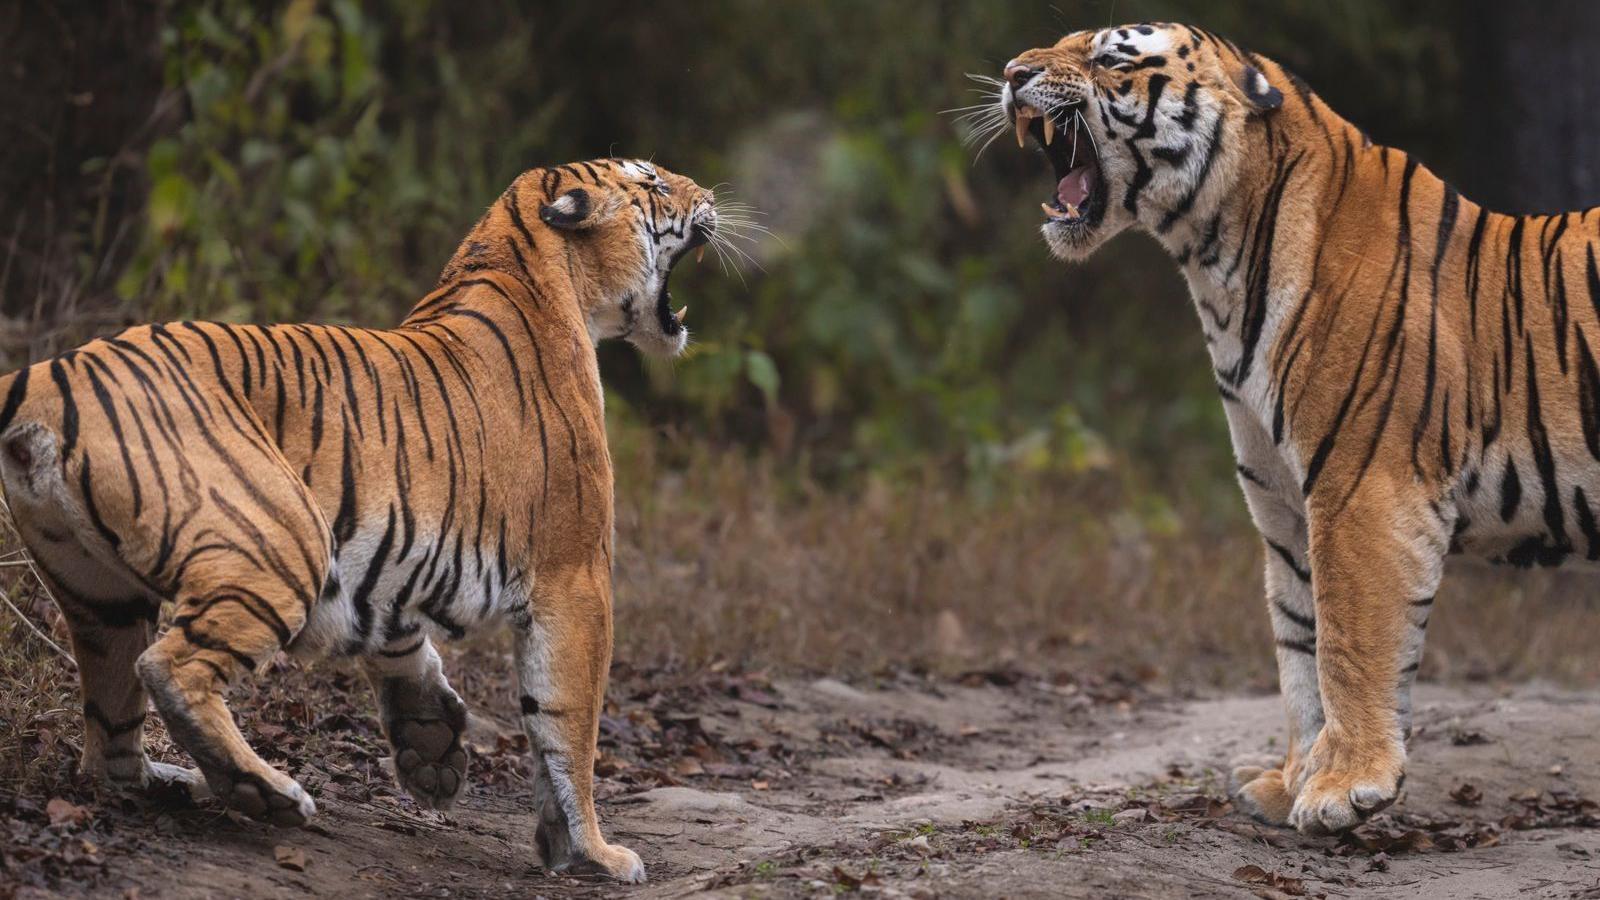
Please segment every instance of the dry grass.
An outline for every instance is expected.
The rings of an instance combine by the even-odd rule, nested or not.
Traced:
[[[693,669],[718,661],[776,672],[857,673],[906,666],[942,671],[1004,668],[1090,670],[1148,680],[1180,689],[1264,689],[1275,684],[1270,635],[1261,597],[1259,544],[1241,513],[1183,509],[1173,515],[1141,515],[1106,473],[1034,482],[985,503],[934,477],[912,484],[870,483],[858,491],[826,491],[765,458],[651,438],[631,430],[613,445],[618,466],[617,659],[637,667],[670,665]],[[1600,673],[1590,637],[1600,626],[1591,577],[1463,567],[1448,578],[1434,620],[1423,678],[1521,680],[1535,677],[1591,685]],[[68,778],[81,736],[74,673],[10,610],[0,605],[0,798]],[[24,568],[4,567],[0,585],[35,625],[65,645],[65,635]],[[0,557],[16,543],[7,532]]]
[[[618,657],[640,663],[666,661],[696,666],[715,659],[804,671],[862,671],[903,664],[947,671],[1015,664],[1035,668],[1087,666],[1179,686],[1274,689],[1276,678],[1270,631],[1262,597],[1260,543],[1242,510],[1179,509],[1163,516],[1140,516],[1106,473],[1029,483],[996,500],[979,503],[958,487],[936,481],[892,487],[876,483],[857,493],[828,493],[775,468],[770,461],[693,445],[665,452],[658,441],[619,449]],[[1517,572],[1463,561],[1450,569],[1433,621],[1422,677],[1430,679],[1600,681],[1600,660],[1590,637],[1600,625],[1599,580],[1589,573]]]
[[[8,567],[0,570],[0,588],[18,611],[0,603],[0,809],[10,799],[8,795],[20,793],[42,780],[54,780],[69,772],[81,749],[82,729],[74,667],[39,635],[52,636],[56,644],[66,647],[66,636],[57,623],[58,618],[38,582],[23,569]],[[0,525],[0,551],[11,551],[19,545],[9,525]]]
[[[1232,651],[1243,642],[1268,642],[1265,616],[1216,616],[1216,610],[1256,609],[1259,584],[1257,541],[1237,530],[1167,535],[1124,507],[1100,476],[1045,484],[985,503],[934,479],[906,487],[874,482],[857,492],[828,492],[781,472],[768,461],[690,446],[687,467],[661,466],[653,446],[619,458],[618,655],[624,659],[700,664],[716,659],[791,669],[861,671],[902,664],[942,669],[1075,661],[1225,679]],[[1246,668],[1258,675],[1268,654],[1255,654]]]

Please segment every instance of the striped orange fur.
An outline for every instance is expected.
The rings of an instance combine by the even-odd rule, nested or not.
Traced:
[[[1071,34],[1052,46],[1026,51],[1006,66],[1000,101],[1006,118],[1042,143],[1058,178],[1043,235],[1063,259],[1081,259],[1124,228],[1143,230],[1169,250],[1189,283],[1231,430],[1241,486],[1266,548],[1266,586],[1291,737],[1282,765],[1236,771],[1237,803],[1260,818],[1311,832],[1344,830],[1396,798],[1403,778],[1412,688],[1446,555],[1455,551],[1524,567],[1600,558],[1600,368],[1594,360],[1600,337],[1600,217],[1595,210],[1545,216],[1505,216],[1472,203],[1405,152],[1376,145],[1285,68],[1197,27],[1147,23]]]
[[[592,760],[611,651],[612,484],[595,343],[620,336],[657,355],[681,352],[688,334],[667,305],[671,265],[716,233],[713,197],[688,179],[641,161],[605,160],[527,171],[494,203],[454,254],[437,286],[396,329],[186,322],[133,328],[0,378],[0,477],[19,530],[66,616],[81,669],[86,722],[85,770],[133,783],[194,776],[147,760],[141,741],[147,694],[214,794],[247,814],[281,825],[301,825],[316,809],[303,789],[250,750],[224,704],[224,689],[280,651],[358,656],[376,693],[399,780],[421,804],[446,808],[466,786],[465,707],[443,676],[431,639],[505,621],[513,633],[523,721],[537,756],[538,847],[547,867],[638,881],[645,875],[637,854],[602,839],[591,798]],[[172,627],[152,643],[160,603],[173,603]]]

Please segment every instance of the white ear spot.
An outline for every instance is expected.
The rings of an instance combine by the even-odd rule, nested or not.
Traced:
[[[1264,94],[1269,90],[1270,84],[1262,72],[1256,71],[1254,78],[1254,91],[1257,95]]]
[[[565,215],[573,213],[576,207],[576,201],[573,195],[569,193],[563,195],[550,204],[550,207],[557,212]]]

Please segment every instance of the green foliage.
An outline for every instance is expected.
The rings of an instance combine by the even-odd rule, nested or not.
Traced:
[[[1146,240],[1121,239],[1090,264],[1069,269],[1049,260],[1035,230],[1037,198],[1048,182],[1037,158],[1000,143],[976,160],[944,109],[978,101],[965,72],[992,73],[1015,52],[1106,21],[1108,4],[883,3],[778,4],[731,0],[668,7],[630,2],[453,5],[417,0],[295,0],[276,12],[239,0],[169,6],[160,46],[168,89],[183,102],[181,120],[149,149],[142,244],[118,284],[126,299],[156,316],[392,322],[426,290],[472,219],[523,168],[610,153],[653,157],[764,210],[775,237],[746,245],[757,265],[702,266],[676,275],[674,294],[694,308],[695,343],[687,360],[644,366],[625,348],[606,349],[602,365],[617,409],[643,421],[671,421],[716,437],[773,445],[825,475],[949,465],[982,489],[1013,474],[1136,477],[1168,493],[1232,494],[1226,437],[1188,302],[1171,266]],[[1425,133],[1453,111],[1418,88],[1450,74],[1442,0],[1399,11],[1382,3],[1303,1],[1264,12],[1244,3],[1119,3],[1116,17],[1195,19],[1286,61],[1402,139],[1445,144]],[[1145,514],[1160,522],[1167,504],[1154,500]]]

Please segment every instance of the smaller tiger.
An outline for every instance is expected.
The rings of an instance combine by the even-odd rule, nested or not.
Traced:
[[[278,826],[303,825],[316,811],[308,792],[249,748],[225,704],[225,690],[277,654],[356,656],[374,690],[398,780],[425,807],[448,808],[466,787],[465,705],[446,680],[432,640],[503,622],[513,631],[521,717],[535,755],[538,851],[548,869],[642,882],[645,870],[635,852],[603,840],[592,800],[593,758],[612,649],[613,486],[595,344],[616,336],[657,355],[678,355],[689,338],[666,285],[676,262],[719,237],[714,194],[686,178],[644,161],[610,159],[532,170],[517,178],[466,236],[432,292],[394,329],[186,322],[133,328],[0,378],[0,479],[18,529],[66,618],[81,676],[85,730],[82,769],[112,781],[203,783],[230,807]],[[200,772],[151,762],[142,745],[147,698]],[[170,629],[152,642],[163,602],[175,605]]]

